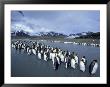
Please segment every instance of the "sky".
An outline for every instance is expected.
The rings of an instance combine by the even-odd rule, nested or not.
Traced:
[[[33,10],[28,11],[30,10],[27,10],[23,11],[11,11],[11,31],[16,31],[23,30],[32,34],[33,34],[41,32],[48,32],[53,31],[55,32],[67,34],[67,35],[70,34],[85,32],[91,31],[92,32],[100,32],[100,11],[98,10],[52,10],[48,11],[44,10],[35,10],[31,11]]]

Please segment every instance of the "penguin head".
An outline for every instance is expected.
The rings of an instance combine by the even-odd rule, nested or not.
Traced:
[[[77,56],[78,56],[77,52],[76,55]]]
[[[85,58],[85,56],[82,57]]]
[[[74,54],[74,52],[71,53]]]
[[[81,59],[82,62],[85,62],[83,61],[85,60]]]
[[[93,60],[96,62],[97,62],[97,60]]]
[[[96,62],[97,64],[97,60],[93,60],[94,65]]]

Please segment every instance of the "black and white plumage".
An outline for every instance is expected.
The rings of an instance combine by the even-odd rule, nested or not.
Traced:
[[[86,67],[86,60],[84,56],[80,61],[80,70],[83,72],[85,72],[86,68],[85,65]]]
[[[78,63],[78,56],[76,55],[74,56],[75,62],[77,65]]]
[[[71,60],[69,56],[68,56],[66,57],[65,58],[65,67],[68,68],[71,64]]]
[[[84,55],[81,60],[83,60],[84,64],[87,65],[87,61]]]
[[[89,72],[91,75],[96,73],[96,72],[98,68],[98,64],[97,60],[93,60],[89,66]]]
[[[41,54],[42,53],[38,52],[38,58],[41,59]]]
[[[74,58],[72,58],[71,61],[71,67],[75,69],[75,65],[76,63]]]
[[[66,68],[70,67],[69,66],[75,69],[76,68],[75,65],[76,64],[80,63],[79,64],[80,70],[84,72],[85,72],[87,63],[87,61],[84,55],[79,63],[78,60],[78,55],[75,55],[73,51],[73,53],[71,53],[68,51],[64,51],[59,48],[50,47],[50,46],[42,44],[43,43],[39,43],[31,41],[24,41],[26,42],[22,41],[14,41],[16,42],[12,42],[12,47],[16,49],[17,52],[18,52],[17,50],[24,50],[23,54],[24,53],[26,53],[30,55],[32,54],[36,55],[39,59],[43,59],[43,60],[47,61],[48,64],[48,60],[52,61],[52,64],[55,70],[57,70],[60,64],[63,63],[64,63]],[[95,74],[98,68],[98,64],[99,63],[95,62],[92,61],[89,67],[89,73],[91,74]]]
[[[53,69],[54,68],[56,70],[58,70],[58,67],[59,65],[56,57],[54,57]]]

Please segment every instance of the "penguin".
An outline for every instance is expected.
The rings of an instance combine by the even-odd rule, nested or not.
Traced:
[[[44,57],[44,51],[42,49],[40,53],[41,53],[41,59],[45,58]]]
[[[59,56],[61,60],[61,62],[64,62],[64,56],[61,51],[60,53],[59,51]]]
[[[54,64],[55,53],[52,53],[51,55],[52,61]]]
[[[89,66],[89,71],[90,75],[91,75],[95,74],[98,68],[98,64],[97,60],[93,60]]]
[[[24,44],[22,44],[23,53],[25,50],[26,45]]]
[[[16,44],[15,47],[16,50],[18,50],[18,44]]]
[[[66,59],[68,58],[65,58],[65,67],[68,68],[68,63]]]
[[[30,49],[29,47],[28,54],[29,55],[31,55],[32,51],[31,47]]]
[[[86,61],[85,56],[83,56],[82,59],[85,65],[87,65],[87,59]]]
[[[47,56],[45,51],[44,54],[44,60],[47,61]]]
[[[50,51],[50,59],[52,59],[52,53]]]
[[[41,59],[41,54],[42,53],[38,52],[38,58]]]
[[[80,70],[83,72],[85,72],[85,64],[83,59],[81,59],[80,64]]]
[[[17,46],[19,46],[19,53],[21,53],[22,47],[21,43]]]
[[[36,50],[34,49],[32,49],[33,54],[36,55]]]
[[[76,62],[74,58],[72,58],[71,61],[71,67],[75,69],[75,64]]]
[[[70,64],[70,59],[68,55],[66,58],[65,56],[65,67],[68,68]]]
[[[14,43],[11,44],[12,48],[14,48]]]
[[[58,55],[56,57],[59,65],[62,63],[59,61],[61,61]]]
[[[55,55],[54,60],[53,66],[54,70],[58,70],[58,66],[59,66],[56,56]]]
[[[50,53],[48,49],[46,56],[47,54],[47,58],[49,61],[50,57]]]
[[[12,48],[15,48],[15,44],[13,42],[12,44]]]
[[[76,65],[77,63],[78,65],[78,58],[77,53],[74,57]]]

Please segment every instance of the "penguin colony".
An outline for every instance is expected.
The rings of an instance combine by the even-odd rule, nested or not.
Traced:
[[[68,43],[76,45],[89,46],[96,47],[100,47],[100,44],[90,43],[86,43],[82,42],[84,43],[77,42],[61,42],[63,43],[68,44]],[[62,41],[51,41],[54,42],[60,42]]]
[[[21,51],[25,52],[29,55],[35,54],[33,55],[35,55],[40,59],[47,61],[51,60],[53,65],[53,69],[58,70],[58,68],[61,63],[65,63],[65,68],[71,67],[71,68],[75,69],[78,64],[80,69],[82,72],[85,72],[87,63],[87,61],[84,55],[83,57],[82,57],[79,63],[78,60],[78,55],[73,52],[71,53],[68,51],[63,51],[62,49],[58,48],[51,47],[42,43],[41,43],[34,41],[22,41],[18,40],[20,41],[12,41],[11,46],[17,50],[19,50],[20,53]],[[90,75],[94,75],[96,72],[98,68],[98,62],[97,60],[93,60],[89,66],[89,71]]]

